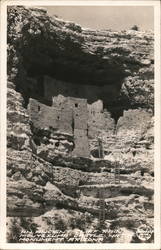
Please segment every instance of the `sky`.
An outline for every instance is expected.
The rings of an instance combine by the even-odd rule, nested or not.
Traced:
[[[42,6],[47,9],[47,10],[50,15],[56,15],[60,18],[65,19],[63,20],[73,21],[79,24],[84,28],[101,29],[106,29],[119,30],[130,29],[134,25],[139,26],[140,30],[153,30],[154,20],[154,11],[153,7],[149,6]]]

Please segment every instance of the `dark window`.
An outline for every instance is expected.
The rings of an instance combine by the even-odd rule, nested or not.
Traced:
[[[144,176],[144,169],[141,169],[141,176]]]
[[[72,129],[74,135],[74,120],[72,116]]]
[[[40,106],[38,104],[38,111],[40,111]]]
[[[59,147],[59,142],[56,142],[55,145],[57,147]]]
[[[75,103],[75,107],[78,107],[78,103]]]
[[[136,153],[136,151],[134,151],[132,152],[134,157],[135,157]]]
[[[58,115],[57,117],[58,121],[60,118]]]

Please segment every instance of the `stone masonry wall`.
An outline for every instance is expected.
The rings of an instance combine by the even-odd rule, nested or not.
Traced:
[[[73,153],[73,155],[78,155],[84,157],[89,157],[90,154],[89,149],[89,144],[87,135],[87,131],[84,129],[74,129],[74,137],[75,147]]]
[[[88,120],[88,134],[91,139],[97,137],[102,129],[109,133],[113,132],[114,128],[114,121],[111,117],[110,113],[104,110],[104,105],[103,100],[99,100],[99,96],[102,91],[106,92],[104,87],[100,87],[92,85],[82,85],[63,82],[52,78],[45,75],[44,80],[45,97],[49,102],[51,99],[54,106],[60,108],[60,107],[64,109],[67,106],[71,107],[74,112],[74,116],[75,128],[87,129],[87,125],[86,121]],[[75,105],[79,103],[77,107]],[[88,109],[88,114],[87,112]]]
[[[51,127],[60,131],[63,132],[67,133],[72,134],[72,118],[73,120],[72,110],[68,109],[69,110],[63,110],[48,106],[41,103],[36,100],[32,99],[31,98],[28,106],[28,110],[30,117],[30,118],[33,123],[35,127],[40,128],[47,128]]]
[[[56,102],[57,98],[54,103],[60,105],[54,105],[57,107],[51,106],[51,107],[43,104],[34,99],[30,99],[28,107],[28,110],[31,122],[32,122],[35,128],[43,129],[48,128],[52,128],[60,132],[65,133],[73,134],[74,138],[74,146],[75,144],[73,155],[88,157],[89,155],[89,146],[87,134],[87,122],[88,118],[87,107],[87,101],[83,99],[73,98],[66,98],[64,102]]]
[[[87,101],[86,99],[82,99],[78,98],[68,97],[67,105],[73,112],[74,125],[74,129],[88,130],[87,129],[87,122],[88,118],[87,107]]]

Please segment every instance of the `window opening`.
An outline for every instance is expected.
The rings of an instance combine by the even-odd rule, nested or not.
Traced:
[[[134,157],[135,157],[136,153],[136,151],[134,151],[132,152]]]
[[[56,142],[55,145],[57,147],[59,147],[59,142]]]

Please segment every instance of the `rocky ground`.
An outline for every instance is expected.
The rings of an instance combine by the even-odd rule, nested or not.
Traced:
[[[51,242],[143,242],[136,237],[136,230],[142,224],[147,224],[153,228],[153,183],[154,179],[153,162],[153,73],[154,66],[153,49],[153,34],[134,30],[115,32],[110,30],[96,31],[82,28],[74,23],[66,22],[55,17],[49,17],[45,10],[11,6],[8,10],[8,82],[7,105],[7,210],[7,236],[9,242],[22,242],[21,233],[25,230],[30,232],[59,230],[68,232],[63,239],[52,239]],[[108,131],[102,131],[104,146],[104,159],[98,159],[93,157],[87,158],[71,156],[72,144],[72,135],[58,133],[49,128],[36,130],[32,127],[27,108],[28,97],[34,98],[34,93],[30,96],[26,89],[29,77],[35,78],[37,69],[44,70],[43,74],[47,74],[58,78],[62,76],[59,71],[60,66],[64,69],[63,80],[84,82],[84,78],[89,81],[102,85],[106,83],[114,87],[114,93],[110,94],[107,102],[108,112],[114,115],[119,112],[117,107],[121,106],[123,113],[117,117],[113,118]],[[100,189],[104,195],[105,203],[105,221],[100,227],[99,220],[100,203],[99,198]],[[116,183],[114,173],[115,164],[120,167],[120,181]],[[96,143],[93,137],[90,141],[91,153],[96,147]],[[117,237],[113,237],[108,230],[121,230]],[[94,232],[95,238],[86,237],[90,231]],[[74,68],[77,72],[70,78],[71,72]],[[57,141],[61,142],[58,147],[54,146]],[[35,137],[38,138],[39,143],[35,144]],[[103,233],[100,228],[105,230],[109,233]],[[153,235],[148,241],[153,242]],[[52,72],[53,66],[57,71]],[[77,239],[73,239],[74,235],[77,235]]]

